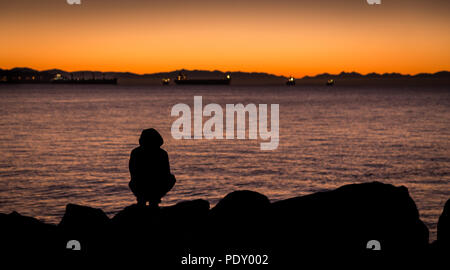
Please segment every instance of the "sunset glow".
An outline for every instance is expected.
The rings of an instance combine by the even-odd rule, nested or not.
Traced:
[[[361,73],[380,72],[420,73],[450,70],[450,22],[448,1],[384,1],[380,6],[369,6],[364,0],[332,1],[325,0],[315,1],[258,1],[136,1],[94,1],[84,0],[80,6],[70,6],[63,0],[49,0],[39,1],[20,0],[16,1],[1,1],[0,31],[3,35],[0,44],[0,68],[29,67],[40,70],[56,68],[68,70],[128,71],[138,73],[151,73],[185,68],[230,71],[266,72],[281,75],[305,76],[325,72],[357,71]]]

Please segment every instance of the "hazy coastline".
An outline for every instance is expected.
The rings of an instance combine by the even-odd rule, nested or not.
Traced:
[[[254,72],[228,71],[188,70],[182,69],[169,72],[161,72],[149,74],[138,74],[130,72],[121,72],[79,71],[69,72],[59,69],[55,69],[40,71],[28,68],[15,68],[11,69],[0,69],[0,83],[6,83],[11,80],[17,83],[49,83],[58,74],[66,78],[82,78],[86,79],[117,78],[119,85],[161,85],[161,80],[165,78],[169,78],[173,80],[181,72],[187,75],[189,78],[196,79],[200,78],[213,79],[223,78],[228,74],[232,75],[231,85],[254,85],[256,86],[285,85],[289,75],[283,76],[268,73]],[[296,84],[303,86],[320,86],[325,84],[327,80],[332,79],[336,81],[336,85],[343,86],[450,86],[450,71],[441,71],[434,73],[421,73],[413,75],[396,73],[386,73],[382,74],[374,73],[369,73],[364,75],[356,72],[342,72],[338,74],[331,74],[325,73],[312,76],[304,76],[296,79]]]

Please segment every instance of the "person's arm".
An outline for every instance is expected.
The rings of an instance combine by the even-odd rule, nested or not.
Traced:
[[[170,164],[168,155],[166,151],[164,151],[165,163],[165,168],[164,168],[166,173],[169,174],[171,174],[170,169]]]
[[[134,177],[136,173],[135,160],[135,155],[134,150],[133,150],[130,155],[129,166],[129,170],[131,178],[133,178],[133,175]]]

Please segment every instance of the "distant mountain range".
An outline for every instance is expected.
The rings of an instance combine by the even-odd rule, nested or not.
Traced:
[[[59,69],[55,69],[40,71],[28,68],[15,68],[11,69],[0,69],[0,82],[7,82],[44,83],[49,82],[58,74],[66,78],[92,79],[113,78],[117,78],[120,84],[159,84],[163,78],[175,78],[181,71],[189,78],[212,78],[224,78],[227,74],[231,74],[232,78],[232,84],[284,84],[287,79],[287,77],[266,73],[244,72],[230,72],[198,70],[178,70],[167,72],[163,72],[148,74],[137,74],[129,72],[111,72],[89,71],[81,71],[69,72]],[[339,74],[333,74],[325,73],[312,76],[306,76],[297,80],[297,84],[320,84],[329,79],[334,79],[337,83],[342,82],[346,84],[369,82],[394,81],[392,80],[405,82],[405,80],[435,82],[437,81],[446,83],[450,81],[450,71],[442,71],[434,73],[422,73],[414,75],[408,75],[397,73],[386,73],[382,74],[374,73],[370,73],[365,75],[355,72],[342,72]]]
[[[434,73],[421,73],[414,75],[395,73],[385,73],[381,74],[377,73],[369,73],[365,75],[355,72],[346,73],[348,72],[342,72],[339,74],[333,74],[325,73],[314,76],[306,76],[301,79],[336,79],[359,78],[450,78],[450,71],[441,71]]]
[[[7,76],[19,76],[23,77],[32,76],[39,76],[52,79],[58,74],[60,74],[65,77],[83,77],[89,79],[94,77],[99,78],[104,76],[107,77],[111,77],[119,79],[123,79],[158,78],[156,79],[167,78],[175,78],[181,72],[188,76],[190,78],[221,78],[228,74],[233,74],[233,77],[240,78],[280,78],[284,79],[286,77],[265,73],[234,72],[230,72],[199,70],[178,70],[167,72],[163,72],[148,74],[139,74],[128,72],[111,72],[89,71],[81,71],[69,72],[59,69],[55,69],[40,71],[28,68],[14,68],[8,70],[0,69],[0,78]]]

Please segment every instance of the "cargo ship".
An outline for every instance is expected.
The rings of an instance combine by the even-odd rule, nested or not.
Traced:
[[[51,81],[51,83],[58,84],[117,84],[117,78],[109,79],[101,78],[103,79],[98,79],[94,78],[90,79],[83,79],[85,78],[79,79],[80,78],[74,79],[73,77],[70,79],[65,78],[60,74],[56,74],[56,75]]]
[[[326,84],[328,86],[334,86],[335,82],[335,80],[331,79],[329,79]]]
[[[169,79],[171,78],[163,78],[161,81],[162,85],[169,85],[171,80]]]
[[[286,82],[286,85],[291,86],[295,86],[296,82],[295,83],[295,78],[292,76],[290,76]]]
[[[231,75],[228,74],[224,79],[188,79],[186,75],[182,73],[180,73],[175,80],[174,80],[177,85],[229,85],[231,81]]]

